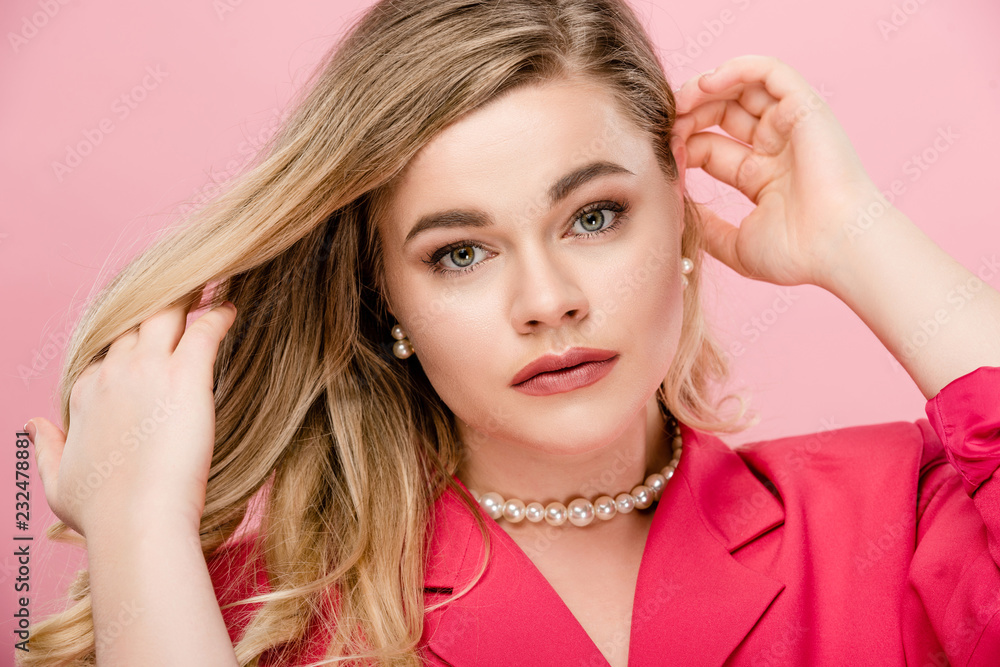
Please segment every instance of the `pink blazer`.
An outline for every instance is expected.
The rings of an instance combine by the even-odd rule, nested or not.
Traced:
[[[664,665],[1000,665],[1000,475],[992,477],[1000,462],[1000,367],[983,367],[951,382],[926,404],[927,419],[862,426],[759,442],[732,449],[712,435],[681,425],[686,450],[656,509],[640,567],[629,641],[629,665]],[[484,515],[492,536],[492,557],[483,578],[465,597],[426,615],[422,646],[429,664],[458,666],[565,665],[608,665],[599,650],[529,558],[497,524]],[[439,498],[426,578],[429,600],[441,600],[441,589],[458,588],[476,571],[484,544],[472,516],[450,491]],[[246,541],[225,547],[208,562],[221,603],[268,588],[261,568],[255,583],[226,577],[231,565],[246,559]],[[234,643],[256,607],[246,606],[223,610]],[[327,635],[320,623],[299,665],[321,657]]]

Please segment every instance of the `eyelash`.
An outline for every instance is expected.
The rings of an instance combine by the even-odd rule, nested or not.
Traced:
[[[609,210],[615,213],[612,223],[606,227],[596,231],[577,235],[579,237],[592,237],[617,230],[624,223],[631,204],[626,200],[617,201],[607,200],[592,203],[580,210],[573,218],[573,224],[586,214],[600,210]],[[469,272],[475,269],[486,260],[482,260],[467,267],[457,269],[443,268],[439,263],[442,258],[454,250],[465,247],[483,248],[478,243],[471,240],[464,240],[447,245],[433,252],[428,259],[422,260],[428,267],[429,272],[433,274],[442,274],[449,277]]]

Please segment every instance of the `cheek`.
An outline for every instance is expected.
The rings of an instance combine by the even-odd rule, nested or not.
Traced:
[[[490,361],[489,351],[498,345],[495,321],[496,313],[487,306],[495,302],[495,297],[487,298],[466,293],[457,289],[446,288],[425,294],[414,294],[407,310],[407,332],[416,352],[416,356],[429,380],[441,391],[455,384],[469,383],[488,370],[486,366]]]
[[[494,299],[464,297],[447,300],[441,299],[425,302],[423,315],[417,317],[425,324],[416,339],[410,337],[416,352],[410,363],[419,363],[438,396],[461,421],[477,425],[477,433],[492,432],[508,419],[499,417],[510,413],[500,405],[499,397],[505,389],[504,340],[497,324],[496,311],[484,309],[484,304],[495,303]],[[467,438],[479,437],[468,433]]]
[[[679,243],[671,234],[649,242],[618,263],[601,298],[606,311],[613,312],[619,328],[631,333],[638,348],[644,350],[650,360],[671,357],[680,335],[683,305],[683,295],[680,268]]]
[[[648,235],[626,247],[611,265],[610,271],[606,270],[605,291],[603,299],[616,301],[623,306],[633,306],[644,310],[659,304],[662,311],[674,289],[674,283],[679,282],[679,258],[675,240],[670,235],[656,236]]]

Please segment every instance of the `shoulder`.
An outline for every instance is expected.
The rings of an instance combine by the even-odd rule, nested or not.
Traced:
[[[858,426],[826,429],[817,432],[748,443],[732,450],[784,498],[811,498],[840,496],[842,502],[849,503],[867,502],[876,503],[888,495],[903,494],[908,498],[918,493],[921,477],[930,469],[940,467],[945,461],[942,443],[925,418],[911,422],[900,421]]]

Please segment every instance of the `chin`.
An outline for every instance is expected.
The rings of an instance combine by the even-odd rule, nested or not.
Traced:
[[[619,437],[635,422],[638,410],[645,407],[646,401],[640,397],[633,403],[626,404],[619,399],[604,402],[603,409],[595,408],[592,402],[580,402],[559,410],[541,408],[535,411],[519,413],[525,432],[511,435],[513,440],[531,448],[550,453],[583,454],[601,449]]]

